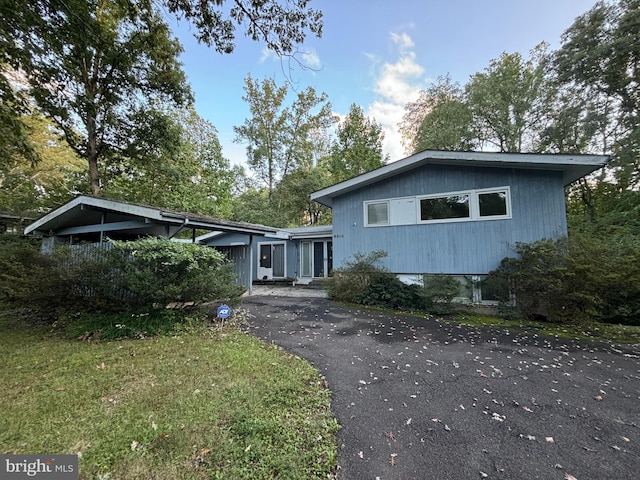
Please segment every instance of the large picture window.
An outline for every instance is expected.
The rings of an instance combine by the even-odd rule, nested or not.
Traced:
[[[511,218],[510,201],[510,193],[508,187],[497,188],[459,192],[455,192],[419,197],[419,223],[436,222],[446,222],[476,220],[504,219]]]
[[[420,203],[420,221],[456,219],[470,218],[469,194],[465,194],[453,195],[438,197],[421,198]]]

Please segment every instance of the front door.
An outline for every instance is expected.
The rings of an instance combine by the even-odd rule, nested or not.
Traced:
[[[332,241],[307,241],[301,243],[301,277],[326,278],[332,270],[333,262]]]
[[[258,280],[268,280],[285,277],[285,247],[284,243],[261,243],[259,246]]]

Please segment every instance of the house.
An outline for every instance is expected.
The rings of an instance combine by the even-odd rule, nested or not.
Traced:
[[[328,225],[278,229],[277,234],[257,236],[253,238],[252,257],[256,259],[252,264],[251,274],[254,282],[262,282],[283,281],[301,284],[309,284],[315,279],[327,277],[333,268],[332,227]],[[249,243],[249,236],[241,234],[234,234],[227,232],[214,232],[196,238],[197,242],[219,249],[235,262],[242,262],[246,256]]]
[[[595,155],[574,155],[424,151],[311,194],[311,199],[332,208],[333,224],[333,261],[337,267],[357,252],[366,253],[378,250],[387,252],[386,267],[406,282],[421,282],[424,274],[450,275],[472,285],[496,268],[502,259],[513,255],[515,243],[566,236],[565,187],[606,164],[609,156]],[[477,288],[469,290],[469,298],[476,302],[491,300]]]
[[[238,284],[246,285],[250,292],[253,282],[262,280],[310,283],[315,278],[327,276],[332,267],[332,243],[331,226],[279,229],[262,225],[231,221],[132,203],[84,195],[80,195],[37,220],[25,229],[26,234],[38,235],[43,238],[43,250],[48,251],[58,244],[77,244],[84,243],[101,244],[110,240],[133,240],[148,236],[176,239],[178,234],[186,232],[191,233],[189,241],[214,247],[225,253],[234,263]],[[208,231],[207,234],[196,236],[196,232]]]
[[[225,220],[125,202],[81,195],[29,225],[24,232],[44,236],[44,248],[50,248],[57,243],[104,242],[109,239],[126,240],[149,236],[174,238],[181,232],[190,231],[190,241],[219,249],[234,261],[238,282],[250,288],[255,281],[284,281],[304,284],[327,277],[335,266],[340,266],[357,252],[366,253],[378,250],[387,252],[386,267],[406,282],[422,282],[424,275],[451,275],[472,286],[465,296],[475,302],[490,301],[489,295],[477,287],[477,282],[498,266],[503,258],[512,255],[514,244],[567,235],[564,187],[607,164],[608,156],[424,151],[314,193],[312,199],[333,209],[333,225],[292,228],[279,228]],[[195,236],[203,230],[209,233]]]
[[[203,230],[219,234],[240,235],[246,237],[247,251],[243,261],[235,264],[238,283],[246,285],[251,290],[251,277],[247,272],[253,261],[251,254],[255,251],[253,238],[279,238],[278,230],[272,227],[217,219],[210,217],[132,203],[84,195],[81,195],[47,214],[25,228],[25,233],[43,237],[43,250],[50,250],[57,244],[73,244],[86,243],[101,244],[110,240],[133,240],[148,236],[175,239],[177,235],[183,232],[191,232],[191,242],[196,242],[196,232]]]

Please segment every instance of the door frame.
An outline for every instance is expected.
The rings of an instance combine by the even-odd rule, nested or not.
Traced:
[[[264,280],[281,279],[286,278],[287,268],[287,256],[286,241],[279,241],[277,242],[261,242],[257,243],[257,265],[256,263],[257,280]],[[274,266],[273,264],[274,260],[274,249],[278,246],[282,246],[282,268],[283,276],[273,276]],[[269,266],[264,266],[262,247],[269,247]]]
[[[333,255],[329,248],[330,243],[332,248],[332,240],[322,239],[309,239],[300,241],[300,271],[301,278],[309,279],[310,280],[314,278],[327,278],[329,275],[333,267],[332,262]],[[315,244],[322,244],[322,266],[321,268],[322,276],[315,276],[316,268]],[[308,262],[305,266],[305,248],[308,248]],[[309,272],[309,275],[304,275],[303,272]]]

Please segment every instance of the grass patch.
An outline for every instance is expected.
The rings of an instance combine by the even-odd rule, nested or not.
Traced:
[[[570,339],[579,339],[602,342],[611,342],[623,344],[640,344],[640,326],[598,323],[594,322],[590,323],[560,324],[548,322],[506,319],[495,316],[465,313],[457,313],[449,315],[437,315],[425,313],[400,311],[346,302],[333,302],[348,308],[374,311],[394,315],[402,315],[476,327],[495,327],[513,331],[531,330],[541,335]]]
[[[476,327],[487,326],[499,327],[509,330],[535,330],[537,334],[569,339],[578,339],[625,344],[640,344],[640,326],[635,326],[614,324],[596,323],[556,324],[558,323],[521,320],[511,320],[485,315],[456,314],[451,319],[457,323]]]
[[[47,326],[25,327],[23,322],[0,314],[1,344],[3,359],[0,386],[4,393],[0,399],[0,451],[5,454],[63,453],[80,455],[80,479],[181,479],[226,478],[260,479],[328,478],[336,469],[336,434],[338,426],[330,411],[330,392],[324,388],[317,372],[305,361],[232,328],[215,333],[203,328],[194,328],[179,335],[87,343],[52,334]]]

